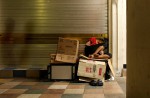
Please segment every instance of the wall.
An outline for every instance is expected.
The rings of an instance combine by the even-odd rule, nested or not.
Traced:
[[[56,52],[58,37],[69,37],[78,39],[80,42],[80,44],[84,44],[88,38],[92,36],[101,37],[100,33],[101,34],[106,34],[108,30],[107,27],[108,27],[107,22],[108,24],[107,15],[107,0],[0,0],[0,57],[0,66],[7,67],[45,67],[49,62],[49,54]]]
[[[117,10],[118,6],[116,1],[114,0],[112,0],[112,55],[113,53],[112,58],[112,65],[113,65],[115,70],[117,71],[118,63],[118,47],[117,49],[118,45],[118,23],[117,25],[118,21],[118,16],[117,18],[118,15]]]
[[[128,67],[127,74],[127,98],[150,98],[150,60],[149,62],[150,54],[150,46],[149,42],[150,34],[150,10],[149,12],[150,6],[150,1],[148,0],[127,0],[127,69]]]
[[[116,75],[120,75],[119,76],[121,75],[121,71],[123,67],[123,64],[126,64],[126,0],[112,0],[112,32],[113,30],[112,39],[112,45],[113,43],[112,49],[113,59],[112,57],[113,65],[116,71]]]
[[[118,0],[118,68],[120,71],[123,67],[123,64],[126,64],[126,0]]]

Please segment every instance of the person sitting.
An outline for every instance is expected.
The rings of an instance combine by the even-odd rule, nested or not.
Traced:
[[[85,45],[84,54],[86,56],[90,58],[99,59],[106,59],[105,61],[106,65],[106,67],[105,80],[111,80],[111,78],[113,78],[110,74],[110,70],[107,59],[113,58],[112,57],[112,54],[108,52],[108,44],[107,43],[109,42],[105,42],[101,39],[99,40],[95,38],[97,37],[91,37]]]
[[[109,59],[113,56],[109,53],[108,54],[107,47],[108,47],[106,42],[105,44],[102,39],[99,40],[94,37],[91,37],[87,43],[86,42],[84,52],[85,56],[86,56],[90,58],[101,59]]]

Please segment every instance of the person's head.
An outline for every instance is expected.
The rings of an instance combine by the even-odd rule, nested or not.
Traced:
[[[96,45],[97,43],[97,39],[94,37],[92,37],[88,40],[90,41],[90,45]]]
[[[99,43],[103,43],[104,41],[105,40],[101,38],[97,40],[99,40]]]

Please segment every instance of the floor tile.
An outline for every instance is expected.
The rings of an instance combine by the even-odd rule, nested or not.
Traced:
[[[49,89],[45,91],[44,94],[63,94],[65,90],[66,89]]]
[[[40,98],[38,97],[42,94],[23,94],[17,97],[18,98]]]
[[[116,80],[119,85],[126,94],[126,84],[125,86],[126,82],[126,78],[124,77],[118,77],[120,78],[116,78]]]
[[[125,94],[126,92],[126,85],[123,84],[119,84],[122,89]]]
[[[61,98],[62,94],[43,94],[38,98]]]
[[[33,85],[31,89],[48,89],[49,85]]]
[[[39,82],[23,82],[19,85],[34,85],[38,83]]]
[[[0,79],[0,83],[6,83],[12,81],[14,79]]]
[[[10,89],[6,91],[2,94],[20,94],[24,93],[27,89]]]
[[[103,89],[85,89],[84,94],[104,94],[104,93]]]
[[[68,84],[67,89],[84,89],[85,87],[85,85],[69,85]]]
[[[25,82],[39,82],[39,79],[29,78],[31,79],[27,78],[27,79],[23,81]]]
[[[108,89],[104,89],[104,94],[123,94],[123,92],[121,88],[115,88],[111,89],[107,88]]]
[[[126,98],[126,95],[124,94],[105,94],[105,98]]]
[[[47,90],[45,89],[46,90],[40,89],[30,89],[26,91],[25,94],[41,94]]]
[[[61,98],[83,98],[83,95],[81,94],[63,94]]]
[[[71,82],[70,85],[89,85],[89,83],[75,83]]]
[[[18,86],[14,86],[13,89],[31,89],[33,87],[29,85],[16,85]]]
[[[111,90],[115,89],[119,89],[121,87],[118,85],[112,85],[110,86],[104,87],[104,89],[113,89]]]
[[[39,82],[35,85],[52,85],[54,83],[52,82]]]
[[[48,90],[49,89],[66,89],[68,85],[53,85],[49,86]]]
[[[116,77],[115,81],[109,81],[105,82],[103,86],[90,86],[89,83],[81,83],[65,81],[60,81],[55,82],[44,80],[34,79],[22,78],[4,79],[0,79],[0,98],[126,98],[126,80],[123,78],[119,78],[121,77],[117,78]]]
[[[64,93],[65,94],[83,94],[84,93],[84,89],[66,89]]]
[[[87,85],[86,84],[85,89],[102,89],[104,87],[102,86],[95,86]]]
[[[70,83],[68,82],[54,82],[53,85],[68,85]]]
[[[23,82],[29,79],[26,78],[15,78],[11,81],[16,82]]]
[[[122,89],[118,84],[117,82],[106,82],[106,84],[104,86],[104,94],[123,94],[123,90]]]
[[[84,93],[83,98],[105,98],[104,95],[105,94],[85,94]]]
[[[20,94],[0,94],[0,98],[17,98],[19,95]]]
[[[39,82],[39,79],[34,79],[30,78],[32,79],[28,78],[13,78],[15,79],[11,81],[16,82]]]
[[[104,89],[107,88],[109,89],[118,88],[119,86],[117,82],[106,82],[104,86],[103,85]]]
[[[3,85],[18,85],[22,82],[6,82],[8,83],[4,83]]]
[[[0,89],[0,94],[1,94],[9,89]]]
[[[0,85],[0,89],[9,89],[14,87],[16,85],[2,85],[4,84]]]

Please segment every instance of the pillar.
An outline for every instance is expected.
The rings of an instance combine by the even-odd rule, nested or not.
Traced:
[[[150,9],[150,0],[127,0],[127,98],[150,98]]]

